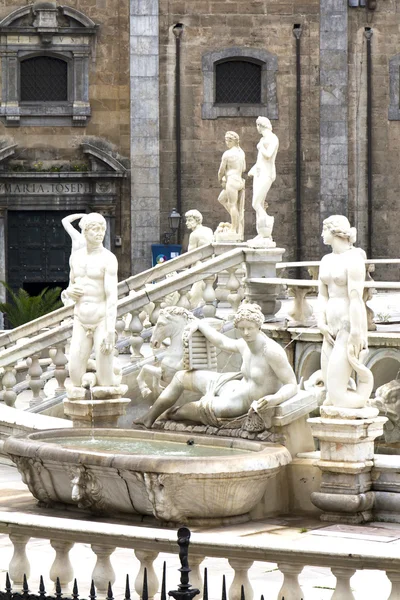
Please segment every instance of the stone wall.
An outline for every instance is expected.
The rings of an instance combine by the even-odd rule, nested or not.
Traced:
[[[264,50],[278,57],[278,70],[276,75],[278,119],[271,120],[274,132],[279,136],[280,148],[276,162],[278,176],[268,196],[269,213],[275,216],[274,238],[279,246],[287,248],[286,260],[295,257],[295,214],[296,40],[293,34],[293,25],[301,24],[303,114],[302,119],[302,175],[303,257],[316,258],[319,252],[319,98],[318,76],[319,60],[319,0],[292,1],[258,0],[160,0],[160,67],[161,199],[161,232],[168,229],[167,216],[176,203],[174,115],[175,39],[172,29],[176,23],[183,23],[181,72],[182,108],[182,195],[183,211],[198,207],[203,212],[205,225],[215,228],[219,222],[227,220],[227,214],[217,200],[220,190],[217,173],[222,153],[225,149],[224,135],[227,130],[234,130],[239,134],[249,170],[256,160],[256,145],[259,140],[254,117],[222,117],[212,120],[202,119],[203,87],[202,57],[205,53],[229,47],[247,47]],[[251,206],[252,185],[250,178],[246,184],[246,237],[255,235],[255,216]]]
[[[373,142],[372,167],[373,210],[372,215],[372,256],[376,258],[399,257],[399,213],[400,179],[399,159],[400,154],[399,77],[399,67],[398,56],[400,49],[398,39],[400,27],[400,2],[393,0],[377,2],[377,9],[373,13],[362,10],[349,10],[349,207],[350,217],[357,223],[363,246],[367,247],[366,234],[367,194],[366,145],[366,92],[367,88],[365,27],[372,28],[372,138]],[[379,268],[379,278],[400,279],[399,269],[389,271]],[[398,111],[390,111],[390,104],[394,104]],[[393,98],[391,103],[390,92],[392,87]]]
[[[91,19],[99,26],[93,46],[89,69],[89,98],[92,116],[85,127],[56,126],[23,126],[11,128],[0,124],[0,136],[6,136],[19,145],[14,160],[31,162],[40,161],[49,164],[58,164],[80,162],[83,158],[77,149],[84,136],[94,136],[112,144],[117,155],[128,158],[130,154],[129,91],[129,3],[125,0],[65,0],[61,4],[78,10]],[[116,206],[115,234],[122,236],[122,248],[115,251],[119,259],[121,278],[130,275],[130,185],[123,185],[120,206]],[[18,8],[30,4],[24,0],[0,0],[0,20]]]

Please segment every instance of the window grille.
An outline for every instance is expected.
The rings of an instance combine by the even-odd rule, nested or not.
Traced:
[[[52,57],[44,56],[39,56],[21,61],[20,66],[20,79],[21,101],[48,102],[68,101],[68,65],[66,61]]]
[[[252,104],[261,103],[261,65],[251,62],[243,60],[236,60],[222,62],[216,65],[216,95],[215,102],[223,104],[237,103],[240,104]]]

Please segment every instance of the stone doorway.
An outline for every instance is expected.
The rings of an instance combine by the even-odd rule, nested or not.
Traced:
[[[7,234],[8,242],[7,265],[8,283],[14,289],[22,288],[34,295],[38,294],[43,288],[59,286],[63,289],[67,287],[69,278],[69,258],[71,251],[71,240],[61,224],[61,219],[71,212],[38,210],[34,211],[15,211],[9,210],[7,214]]]

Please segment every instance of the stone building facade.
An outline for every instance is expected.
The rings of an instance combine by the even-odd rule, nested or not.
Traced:
[[[270,214],[275,216],[274,237],[278,245],[287,248],[286,259],[297,257],[296,218],[299,213],[301,226],[300,253],[302,259],[317,260],[323,251],[320,240],[321,220],[328,215],[337,212],[347,214],[359,231],[360,242],[373,257],[397,257],[397,199],[400,183],[400,171],[397,167],[400,139],[399,66],[400,0],[355,1],[341,0],[141,0],[130,0],[131,39],[132,222],[132,255],[138,267],[148,266],[149,245],[168,229],[168,213],[177,206],[176,145],[176,74],[177,36],[180,48],[181,181],[182,190],[181,212],[197,207],[203,212],[205,225],[215,228],[227,215],[217,201],[220,190],[217,173],[227,130],[239,133],[249,169],[255,162],[258,137],[255,122],[257,114],[268,116],[281,143],[277,159],[277,178],[268,196]],[[257,102],[217,102],[218,65],[234,61],[249,62],[261,66],[261,96]],[[255,234],[255,217],[251,208],[251,180],[246,181],[246,233],[249,237]],[[301,67],[301,138],[297,144],[297,82],[296,57],[299,50]],[[296,157],[300,146],[300,185],[296,177]],[[370,75],[370,117],[367,118],[368,96],[368,70]]]
[[[27,2],[20,0],[0,0],[0,17],[1,103],[0,108],[0,280],[7,279],[13,287],[24,287],[33,294],[45,285],[67,284],[70,241],[59,223],[66,214],[96,211],[103,213],[110,225],[107,243],[119,257],[120,277],[127,277],[131,273],[130,224],[129,34],[129,4],[124,0],[75,0],[63,2]]]

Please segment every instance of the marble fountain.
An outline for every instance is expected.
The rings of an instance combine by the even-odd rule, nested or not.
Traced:
[[[9,438],[5,444],[5,450],[16,464],[31,493],[44,505],[71,504],[98,514],[112,516],[121,513],[153,516],[164,522],[200,524],[204,522],[232,523],[247,520],[249,513],[262,498],[267,488],[269,479],[291,460],[290,453],[283,446],[239,439],[233,440],[203,436],[188,436],[176,433],[110,429],[93,430],[79,429],[66,429],[34,433],[22,438]]]

